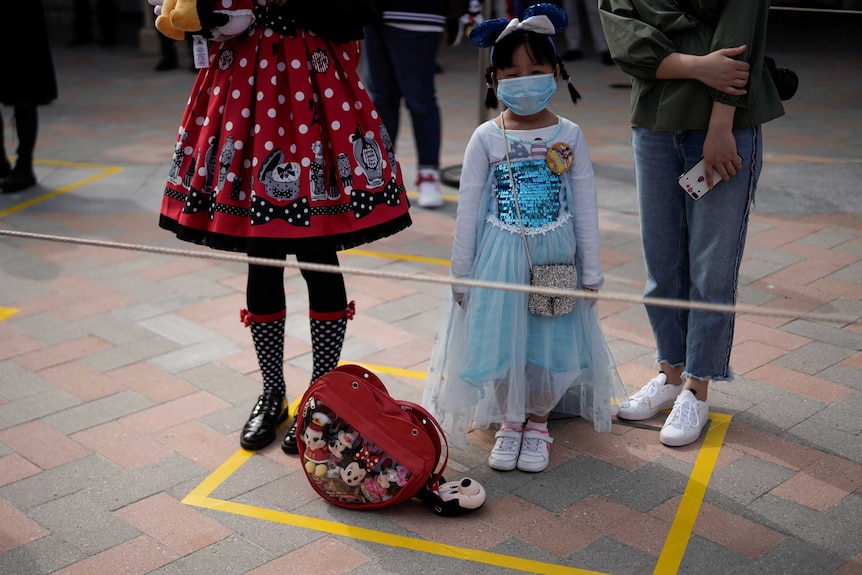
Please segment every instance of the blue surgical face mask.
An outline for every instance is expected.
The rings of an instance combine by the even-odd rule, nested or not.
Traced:
[[[556,91],[556,80],[553,74],[540,74],[499,80],[496,91],[497,97],[504,104],[515,114],[519,116],[530,116],[545,109]]]

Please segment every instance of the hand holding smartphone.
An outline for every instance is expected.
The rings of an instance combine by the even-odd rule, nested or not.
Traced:
[[[707,187],[705,169],[705,159],[699,160],[692,168],[681,175],[678,179],[678,183],[689,196],[696,200],[701,198],[712,189]],[[713,181],[716,185],[721,180],[721,177],[717,170],[713,171]],[[738,155],[740,162],[742,162],[742,157]]]

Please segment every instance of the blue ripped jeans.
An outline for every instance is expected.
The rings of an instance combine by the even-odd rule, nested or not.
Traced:
[[[742,169],[727,181],[721,181],[707,194],[698,200],[691,199],[677,183],[677,177],[702,158],[706,131],[661,131],[635,127],[632,138],[640,215],[641,234],[647,277],[644,296],[654,298],[665,298],[720,304],[735,304],[737,295],[738,277],[755,190],[762,166],[761,126],[733,130],[737,149],[743,160]],[[656,341],[657,361],[684,368],[683,375],[705,380],[729,380],[733,378],[730,362],[735,314],[652,306],[646,306],[647,312]]]

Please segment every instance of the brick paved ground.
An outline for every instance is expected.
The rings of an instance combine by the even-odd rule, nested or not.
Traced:
[[[660,445],[656,434],[664,413],[646,426],[615,425],[611,434],[597,435],[581,420],[554,421],[551,469],[538,475],[493,472],[485,464],[493,433],[474,432],[466,452],[452,451],[448,475],[474,477],[488,489],[488,504],[478,512],[458,519],[438,518],[415,501],[380,513],[354,513],[327,505],[310,490],[296,460],[282,454],[277,443],[255,455],[238,449],[238,433],[261,387],[249,333],[235,319],[244,302],[245,274],[241,264],[0,235],[0,574],[220,573],[580,573],[751,573],[848,575],[862,573],[862,364],[862,116],[858,28],[835,20],[777,17],[774,56],[799,70],[803,85],[784,117],[765,128],[766,163],[743,262],[739,301],[762,309],[831,314],[837,322],[748,313],[739,315],[732,361],[737,380],[710,386],[710,428],[696,444],[674,450]],[[55,47],[61,98],[42,112],[37,171],[41,186],[23,194],[0,197],[0,229],[192,250],[156,227],[157,212],[176,127],[193,75],[187,71],[152,72],[157,56],[125,45],[108,52],[95,47],[73,50]],[[644,278],[631,167],[625,77],[590,58],[569,67],[585,99],[575,108],[560,96],[556,109],[583,125],[592,150],[600,191],[600,220],[607,293],[640,295]],[[397,397],[419,400],[445,286],[351,274],[346,283],[359,312],[349,327],[342,359],[374,367]],[[399,235],[342,256],[344,267],[445,277],[454,221],[454,189],[445,208],[434,211],[413,210],[414,226]],[[456,168],[480,110],[477,53],[462,45],[442,51],[439,90],[444,113],[444,166]],[[602,300],[599,311],[623,380],[633,390],[653,374],[653,343],[642,305]],[[296,270],[288,270],[287,372],[289,394],[298,398],[310,376],[310,352],[304,283]],[[408,183],[416,175],[408,121],[398,147]]]

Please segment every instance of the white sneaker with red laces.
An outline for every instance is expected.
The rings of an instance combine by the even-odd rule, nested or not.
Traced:
[[[419,190],[418,205],[424,208],[435,208],[443,206],[444,202],[439,180],[439,175],[436,169],[419,169],[417,177],[416,184]]]

